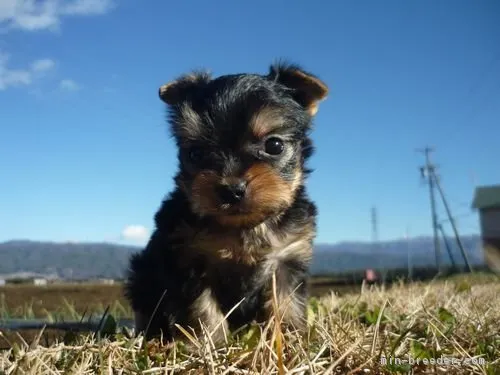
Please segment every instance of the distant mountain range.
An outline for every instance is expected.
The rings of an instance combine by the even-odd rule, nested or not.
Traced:
[[[138,247],[107,243],[60,243],[23,240],[13,240],[0,244],[0,278],[35,276],[50,278],[79,280],[84,279],[108,278],[119,279],[123,277],[131,254],[142,249]],[[379,242],[375,245],[369,242],[345,242],[334,244],[319,244],[315,246],[311,271],[312,275],[323,275],[341,273],[369,268],[384,269],[405,268],[408,264],[408,251],[409,249],[411,267],[435,266],[435,260],[433,239],[429,237],[419,237],[408,240],[396,240]],[[480,244],[480,236],[470,235],[461,238],[470,262],[474,265],[484,265],[484,259]],[[446,241],[450,244],[452,256],[456,264],[464,265],[463,258],[454,239],[450,238]],[[441,255],[444,264],[450,265],[451,263],[444,241],[441,241]]]
[[[421,267],[436,267],[436,258],[434,250],[434,241],[432,237],[416,237],[408,240],[402,239],[387,241],[382,241],[375,244],[367,242],[346,242],[334,244],[316,244],[310,273],[320,275],[373,268],[378,269],[387,269],[406,268],[409,263],[412,268]],[[448,238],[440,241],[440,258],[443,265],[450,267],[453,263],[458,266],[464,266],[465,262],[455,238]],[[460,238],[468,259],[471,265],[484,265],[485,261],[481,244],[481,238],[477,235],[460,236]],[[451,259],[446,246],[446,241],[450,247]]]

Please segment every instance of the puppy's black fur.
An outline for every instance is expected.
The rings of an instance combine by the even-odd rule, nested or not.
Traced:
[[[175,189],[163,203],[155,216],[156,227],[145,249],[132,257],[125,292],[136,315],[136,329],[145,332],[148,338],[162,334],[168,341],[178,336],[175,324],[199,330],[200,322],[209,327],[217,338],[222,336],[219,328],[234,329],[252,321],[265,321],[272,313],[272,278],[275,273],[279,313],[285,323],[300,329],[304,326],[307,277],[316,227],[316,208],[307,195],[304,182],[309,172],[305,163],[314,151],[309,134],[318,103],[328,94],[328,87],[315,76],[294,65],[274,64],[267,75],[249,74],[226,75],[214,79],[206,73],[196,72],[180,77],[160,88],[160,97],[168,106],[168,118],[178,149],[179,170],[175,178]],[[240,302],[238,306],[225,321],[224,316]]]

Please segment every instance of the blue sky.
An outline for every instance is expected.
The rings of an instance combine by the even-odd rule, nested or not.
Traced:
[[[500,183],[498,163],[498,141],[500,137],[500,2],[494,0],[400,1],[218,1],[214,7],[204,1],[170,2],[161,1],[33,0],[2,0],[0,7],[0,241],[23,238],[41,240],[143,242],[153,223],[153,216],[164,196],[173,188],[172,179],[176,169],[175,151],[164,120],[164,108],[156,93],[159,86],[189,69],[207,67],[216,75],[249,71],[266,73],[271,62],[280,57],[289,58],[321,77],[330,86],[331,94],[319,108],[313,137],[318,151],[310,163],[315,170],[308,183],[311,196],[317,203],[320,211],[318,242],[371,239],[370,208],[375,205],[378,210],[380,240],[404,237],[407,227],[411,236],[431,234],[428,190],[421,182],[418,168],[425,158],[414,150],[429,144],[436,148],[433,158],[439,166],[443,185],[462,233],[478,232],[478,215],[469,208],[475,185]],[[440,218],[444,219],[444,208],[439,206]]]

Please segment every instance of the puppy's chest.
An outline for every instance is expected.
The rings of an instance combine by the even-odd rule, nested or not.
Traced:
[[[240,275],[245,278],[258,269],[262,272],[270,272],[285,263],[293,262],[306,263],[310,260],[312,253],[312,238],[313,232],[306,226],[303,231],[292,233],[277,234],[266,227],[262,226],[242,232],[235,232],[219,233],[207,230],[201,231],[191,237],[188,242],[191,251],[205,258],[207,266],[207,271],[212,272],[232,274]]]
[[[176,233],[181,236],[177,240],[179,254],[184,265],[188,268],[192,259],[203,259],[204,269],[200,277],[207,278],[209,283],[217,283],[217,289],[224,288],[242,292],[246,289],[251,289],[253,284],[261,282],[265,279],[269,279],[271,274],[277,271],[281,275],[286,275],[290,266],[302,268],[307,267],[312,255],[312,240],[314,233],[312,225],[305,225],[298,231],[284,233],[274,231],[263,225],[258,227],[244,231],[231,231],[223,232],[212,230],[208,228],[189,228]]]
[[[237,233],[219,233],[206,231],[193,238],[192,245],[196,252],[201,252],[207,259],[209,264],[218,264],[235,263],[249,266],[253,266],[257,264],[269,253],[273,251],[278,244],[272,244],[266,236],[256,231],[250,231]]]

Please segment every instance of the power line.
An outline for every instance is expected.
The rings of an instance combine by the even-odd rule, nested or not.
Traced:
[[[451,222],[452,219],[456,222],[457,219],[471,218],[472,216],[476,216],[476,214],[474,213],[463,213],[465,214],[455,215],[453,216],[451,220],[450,218],[440,220],[440,224]]]
[[[474,224],[472,225],[461,225],[462,229],[462,230],[466,230],[471,231],[478,233],[481,231],[479,224]]]

